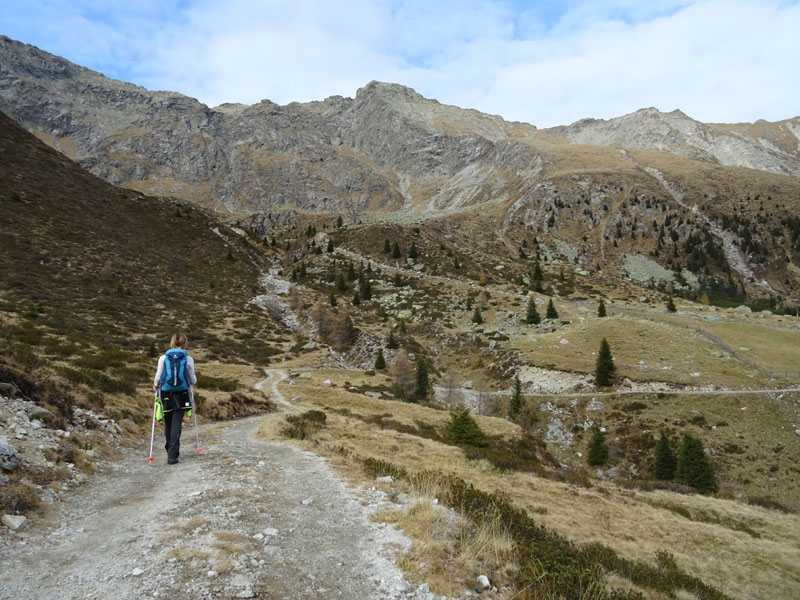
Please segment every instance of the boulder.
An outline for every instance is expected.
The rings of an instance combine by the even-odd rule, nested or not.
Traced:
[[[22,527],[27,520],[27,518],[23,516],[17,515],[5,514],[0,518],[0,522],[9,528],[15,531]]]
[[[6,443],[1,443],[6,441],[4,437],[0,442],[0,469],[9,472],[16,470],[20,466],[21,458],[18,452],[10,445]]]

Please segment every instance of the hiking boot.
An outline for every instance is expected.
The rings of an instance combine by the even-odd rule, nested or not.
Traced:
[[[177,459],[168,459],[167,464],[171,465],[174,464],[178,464],[179,462],[180,461],[176,458]]]

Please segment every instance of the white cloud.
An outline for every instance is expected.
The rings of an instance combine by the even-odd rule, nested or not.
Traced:
[[[335,0],[255,1],[179,0],[135,2],[87,0],[35,0],[9,5],[6,18],[26,40],[82,64],[154,89],[170,89],[194,96],[212,106],[227,101],[253,103],[265,98],[281,103],[319,99],[336,94],[352,96],[359,87],[374,79],[409,85],[428,97],[544,126],[569,123],[584,117],[609,118],[651,105],[667,111],[679,108],[696,119],[707,121],[777,120],[797,115],[800,86],[796,57],[800,55],[800,8],[797,2],[738,0],[574,0],[564,3],[463,0]]]

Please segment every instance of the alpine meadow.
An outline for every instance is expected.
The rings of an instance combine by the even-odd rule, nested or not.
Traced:
[[[0,518],[0,598],[48,597],[327,598],[669,599],[795,599],[800,589],[800,120],[713,125],[648,107],[612,120],[588,120],[545,129],[426,98],[406,86],[372,81],[348,96],[304,103],[207,106],[192,98],[117,81],[27,44],[0,35]],[[153,404],[153,373],[174,332],[185,332],[198,376],[195,394],[197,425],[185,419],[180,463],[167,466]],[[37,570],[55,558],[66,561],[64,575]],[[80,506],[93,517],[69,526]],[[157,460],[145,463],[153,430]],[[76,566],[94,557],[96,566],[83,572]]]

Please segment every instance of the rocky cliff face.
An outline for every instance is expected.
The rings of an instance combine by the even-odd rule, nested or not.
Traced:
[[[547,130],[550,134],[563,137],[573,143],[661,151],[691,158],[715,162],[722,165],[746,167],[773,173],[800,177],[800,117],[774,123],[759,121],[754,124],[723,125],[702,123],[694,120],[678,110],[666,114],[650,107],[628,115],[609,120],[584,119],[566,127],[560,127]]]

